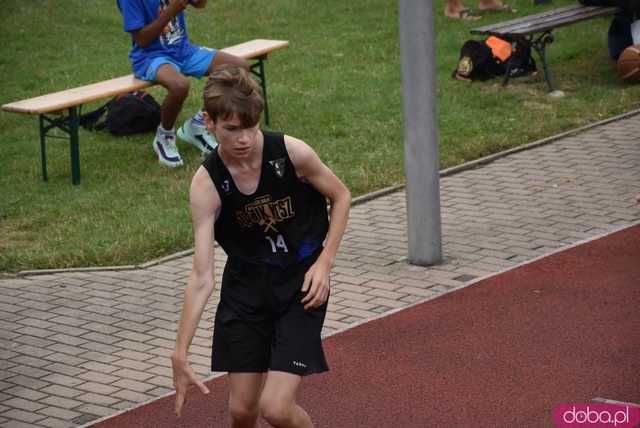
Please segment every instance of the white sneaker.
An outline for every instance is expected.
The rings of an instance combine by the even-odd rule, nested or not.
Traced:
[[[168,133],[158,130],[153,142],[153,147],[158,156],[159,162],[164,165],[170,167],[177,167],[184,164],[176,146],[175,133]]]
[[[189,119],[177,130],[177,136],[182,140],[189,143],[201,151],[204,156],[216,148],[218,146],[217,142],[213,134],[210,133],[206,126],[199,125],[194,123],[193,119]]]

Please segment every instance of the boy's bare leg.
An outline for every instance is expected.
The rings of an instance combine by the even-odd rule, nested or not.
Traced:
[[[156,77],[156,81],[169,91],[168,92],[161,107],[161,119],[162,127],[166,130],[171,130],[174,126],[177,118],[182,108],[183,104],[189,93],[189,80],[184,76],[173,66],[169,64],[163,64],[158,69]]]
[[[260,410],[264,418],[273,426],[279,428],[313,428],[313,424],[309,416],[306,411],[296,404],[296,393],[302,378],[301,376],[289,373],[276,371],[270,371],[267,376],[260,400]]]
[[[232,421],[232,428],[255,428],[259,412],[259,401],[266,377],[266,373],[229,373],[228,377],[230,390],[229,397],[229,409]]]

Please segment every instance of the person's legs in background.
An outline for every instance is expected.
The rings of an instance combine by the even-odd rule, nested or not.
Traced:
[[[182,108],[183,103],[189,93],[189,82],[187,78],[180,73],[174,64],[167,62],[160,64],[157,68],[156,74],[154,79],[167,90],[167,94],[161,106],[161,123],[156,133],[153,143],[153,147],[158,155],[160,163],[166,166],[173,167],[181,166],[183,164],[182,159],[177,149],[176,144],[175,122]]]
[[[445,16],[453,19],[457,19],[474,21],[482,18],[466,7],[461,0],[447,0],[444,12]],[[505,4],[500,0],[479,0],[478,7],[479,11],[504,11],[514,13],[516,13],[516,10]]]
[[[517,11],[509,6],[510,5],[505,4],[500,0],[479,0],[478,8],[482,11],[502,11],[507,12],[516,13]]]
[[[447,0],[444,11],[445,16],[453,19],[457,19],[473,21],[478,20],[481,18],[480,16],[475,14],[463,4],[462,0]]]
[[[182,69],[183,73],[199,78],[205,75],[209,75],[214,69],[222,65],[232,65],[242,67],[249,69],[249,64],[245,59],[223,52],[205,48],[199,48],[194,55],[185,62]],[[200,150],[204,156],[216,147],[217,143],[214,136],[209,132],[205,125],[202,115],[202,110],[199,110],[195,115],[186,121],[177,131],[177,135],[180,140],[187,142]]]

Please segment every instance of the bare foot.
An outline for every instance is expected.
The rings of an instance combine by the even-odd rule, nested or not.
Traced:
[[[453,19],[457,19],[471,21],[475,21],[481,19],[481,16],[475,14],[469,9],[465,8],[455,9],[456,10],[445,8],[444,13],[446,17]]]
[[[478,9],[482,11],[501,11],[506,12],[515,13],[518,11],[507,4],[503,4],[501,0],[487,0],[483,1],[481,0],[478,5]]]

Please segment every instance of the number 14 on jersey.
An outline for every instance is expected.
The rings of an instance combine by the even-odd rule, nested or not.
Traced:
[[[278,233],[275,242],[271,236],[265,236],[265,239],[270,243],[271,247],[273,253],[277,253],[279,249],[285,253],[288,253],[288,249],[284,239],[282,235]]]

